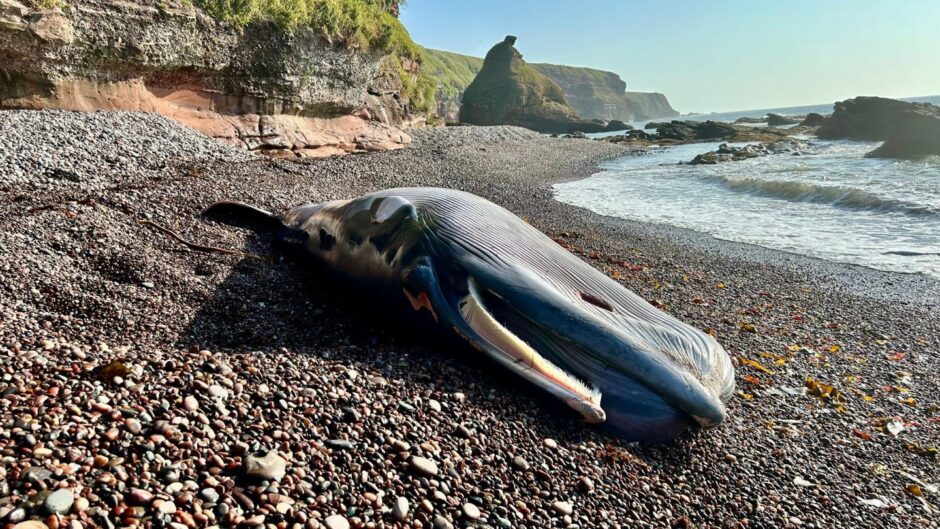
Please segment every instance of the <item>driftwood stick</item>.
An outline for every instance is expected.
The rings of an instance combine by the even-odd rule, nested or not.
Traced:
[[[204,245],[199,244],[188,241],[176,232],[170,229],[148,220],[139,220],[139,224],[151,227],[169,236],[178,242],[191,250],[209,253],[217,253],[229,255],[237,255],[264,260],[264,257],[253,254],[237,250]]]

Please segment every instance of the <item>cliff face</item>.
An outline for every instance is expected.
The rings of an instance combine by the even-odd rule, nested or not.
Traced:
[[[421,66],[438,82],[435,93],[436,115],[448,122],[456,122],[459,118],[461,100],[463,93],[479,72],[483,65],[483,60],[479,58],[440,50],[425,49],[425,61]]]
[[[515,37],[507,36],[504,41],[496,45],[487,53],[480,71],[463,93],[459,117],[462,122],[479,125],[517,125],[543,132],[565,132],[576,130],[581,121],[566,100],[563,90],[549,78],[538,72],[524,62],[521,54],[514,47]]]
[[[634,92],[626,91],[625,96],[631,113],[635,116],[634,120],[646,120],[679,116],[679,112],[672,108],[665,95],[657,92]]]
[[[403,91],[401,69],[406,77],[417,71],[418,63],[378,54],[360,53],[329,44],[310,29],[285,30],[271,22],[256,22],[240,28],[211,17],[185,0],[139,0],[131,3],[118,0],[72,0],[65,9],[33,9],[13,0],[0,0],[0,108],[56,108],[74,110],[134,110],[160,112],[220,140],[254,149],[269,150],[291,155],[326,155],[354,151],[403,147],[410,139],[397,128],[416,118]]]
[[[535,63],[528,65],[553,80],[561,87],[569,104],[582,119],[618,120],[623,121],[644,120],[679,116],[678,112],[673,109],[664,95],[659,93],[626,92],[626,83],[615,73],[596,69],[540,63]],[[456,121],[459,116],[460,103],[463,92],[483,65],[483,60],[476,57],[428,49],[426,65],[438,83],[436,95],[437,114],[447,121]]]
[[[664,95],[659,93],[627,92],[625,82],[615,73],[591,68],[564,66],[548,64],[532,64],[533,68],[549,77],[562,87],[570,104],[583,119],[593,119],[631,121],[646,120],[680,115],[669,104]]]

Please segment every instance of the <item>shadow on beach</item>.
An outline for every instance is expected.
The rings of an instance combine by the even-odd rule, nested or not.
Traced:
[[[410,323],[399,315],[389,318],[367,300],[351,295],[334,279],[272,250],[269,231],[249,236],[245,250],[266,258],[245,257],[227,270],[228,274],[198,311],[180,340],[179,346],[235,351],[242,350],[274,351],[285,349],[313,355],[343,364],[364,365],[384,376],[427,391],[461,392],[478,399],[497,401],[497,395],[508,398],[533,421],[526,425],[544,438],[554,438],[574,445],[597,440],[602,428],[582,423],[568,407],[538,391],[455,338]],[[685,434],[678,440],[664,445],[634,446],[628,453],[618,448],[621,444],[614,436],[603,436],[609,459],[638,458],[652,465],[683,465],[692,455],[686,447],[698,434]]]

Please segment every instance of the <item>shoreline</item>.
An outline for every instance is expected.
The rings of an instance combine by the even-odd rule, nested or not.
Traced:
[[[913,304],[932,309],[940,305],[940,279],[921,272],[905,272],[879,269],[863,264],[838,261],[791,251],[767,247],[759,244],[720,238],[710,233],[668,224],[622,218],[617,216],[598,213],[588,208],[555,200],[564,205],[606,220],[614,230],[619,222],[646,236],[663,239],[673,239],[682,244],[694,246],[697,250],[713,252],[764,264],[784,267],[793,272],[809,275],[818,280],[829,280],[838,282],[840,287],[855,294],[903,304]],[[586,177],[560,178],[549,183],[550,188],[556,184],[582,180],[608,170],[601,164],[594,173]]]
[[[16,123],[1,161],[28,175],[47,174],[54,186],[38,179],[0,183],[0,264],[5,280],[0,293],[0,360],[9,366],[0,420],[24,419],[0,445],[15,457],[0,478],[0,522],[41,490],[70,489],[84,504],[58,517],[62,522],[101,527],[119,504],[124,519],[202,526],[320,528],[337,515],[356,528],[374,524],[444,528],[488,524],[495,527],[789,527],[926,527],[935,521],[908,486],[935,480],[936,411],[940,398],[940,319],[924,305],[904,306],[878,296],[859,296],[829,277],[845,274],[840,265],[807,275],[803,261],[777,256],[778,263],[747,258],[766,253],[716,239],[701,247],[686,242],[702,237],[591,213],[553,200],[551,184],[558,179],[590,177],[602,161],[631,152],[603,142],[549,138],[506,127],[420,131],[412,149],[301,162],[237,158],[237,151],[216,150],[191,133],[116,146],[87,128],[88,119],[119,137],[152,128],[147,116],[75,115],[0,114]],[[346,198],[377,189],[416,185],[453,187],[480,194],[515,212],[579,256],[680,320],[713,332],[739,365],[728,420],[714,431],[688,433],[669,445],[630,445],[588,426],[471,356],[386,329],[380,316],[337,298],[335,287],[271,252],[270,235],[205,220],[198,213],[210,202],[235,198],[277,211],[302,202]],[[142,218],[174,230],[188,240],[263,257],[187,251],[179,242],[137,223]],[[251,453],[273,451],[285,462],[265,477],[251,477],[244,466]],[[103,367],[116,360],[128,369],[117,378],[104,376]],[[108,476],[127,474],[127,488],[113,488]],[[52,471],[70,462],[77,464],[67,475]],[[39,508],[15,516],[46,518]],[[26,479],[35,466],[52,474]],[[49,151],[41,148],[51,142],[69,151]],[[937,497],[924,486],[924,499],[935,504]],[[56,120],[55,138],[49,136],[48,119]],[[866,282],[885,280],[860,271]],[[830,384],[836,393],[814,394]],[[808,377],[822,384],[805,389]]]
[[[698,250],[726,254],[730,252],[743,259],[787,268],[792,271],[811,275],[818,279],[828,278],[839,282],[841,288],[857,290],[852,294],[905,304],[915,304],[930,308],[940,305],[940,280],[921,272],[906,272],[882,270],[861,264],[836,261],[786,250],[772,248],[753,243],[724,239],[703,231],[666,224],[635,220],[597,213],[587,208],[561,202],[566,205],[605,219],[613,225],[622,223],[651,237],[665,238],[669,235],[682,241],[678,244],[694,246]],[[560,183],[582,179],[576,178],[556,181]],[[913,292],[917,297],[911,298]]]

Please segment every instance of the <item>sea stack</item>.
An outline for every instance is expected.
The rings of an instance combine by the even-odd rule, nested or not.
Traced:
[[[522,54],[514,47],[517,37],[509,35],[501,42],[492,47],[486,55],[482,68],[463,94],[460,116],[460,122],[478,125],[517,125],[541,132],[562,133],[581,129],[582,122],[567,101],[564,92],[559,85],[524,62]]]

